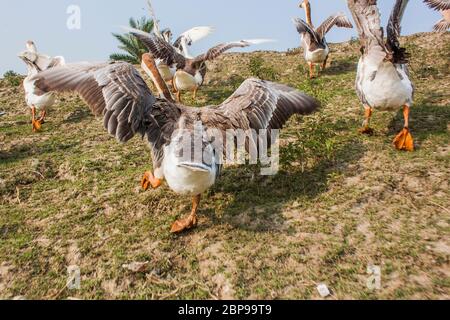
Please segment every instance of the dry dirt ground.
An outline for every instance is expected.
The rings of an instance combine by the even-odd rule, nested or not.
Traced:
[[[362,121],[363,112],[354,90],[355,69],[358,58],[358,44],[354,42],[332,45],[332,63],[319,79],[308,81],[306,67],[299,53],[260,52],[249,54],[228,54],[209,67],[210,73],[196,105],[220,103],[248,76],[257,75],[282,82],[314,95],[323,102],[322,110],[315,115],[291,120],[283,132],[281,172],[275,177],[259,177],[257,166],[227,167],[217,185],[205,195],[201,205],[199,228],[179,236],[169,234],[170,223],[190,210],[190,200],[176,195],[166,187],[143,193],[139,185],[142,174],[152,167],[147,146],[137,137],[125,145],[119,144],[103,130],[101,121],[92,117],[82,100],[72,95],[60,95],[41,133],[33,134],[21,87],[10,86],[4,79],[0,83],[0,117],[0,298],[16,297],[56,299],[78,298],[85,299],[116,298],[135,299],[234,299],[318,299],[317,284],[325,283],[331,291],[330,299],[450,299],[450,194],[449,189],[450,35],[420,34],[404,38],[403,42],[411,53],[411,73],[417,89],[411,124],[417,150],[412,153],[396,152],[391,145],[392,138],[403,126],[401,113],[377,112],[373,117],[374,137],[361,136],[356,132]],[[367,267],[372,264],[381,267],[381,288],[373,291],[367,287]],[[81,287],[78,291],[67,288],[67,267],[80,266]],[[194,104],[186,94],[185,103]]]

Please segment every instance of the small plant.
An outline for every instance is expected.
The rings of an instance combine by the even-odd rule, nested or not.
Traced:
[[[282,147],[282,149],[280,161],[282,166],[287,167],[299,164],[303,173],[309,166],[314,165],[322,161],[332,162],[335,158],[336,146],[335,135],[336,137],[335,129],[332,125],[327,123],[323,118],[319,117],[319,118],[309,120],[297,134],[297,138],[293,141]]]
[[[278,79],[278,75],[276,71],[271,67],[265,67],[264,64],[265,63],[264,59],[259,56],[256,56],[251,58],[248,66],[250,70],[250,71],[253,76],[263,80],[275,81]]]
[[[299,47],[295,48],[291,48],[287,50],[286,54],[287,56],[298,55],[302,53],[302,49]]]
[[[3,76],[3,77],[7,82],[10,86],[14,86],[15,87],[21,85],[22,81],[22,76],[11,70],[8,70]]]

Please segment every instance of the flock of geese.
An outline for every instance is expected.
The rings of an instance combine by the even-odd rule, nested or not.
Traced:
[[[221,166],[216,160],[208,130],[218,130],[224,135],[228,129],[279,130],[293,114],[305,115],[315,112],[321,105],[316,99],[287,86],[253,78],[248,79],[221,105],[198,108],[181,105],[181,91],[191,91],[194,95],[203,83],[207,70],[207,62],[215,59],[230,49],[258,44],[267,40],[246,40],[222,43],[195,57],[190,55],[189,46],[213,32],[211,27],[196,27],[182,34],[174,43],[169,29],[160,31],[157,24],[153,35],[137,30],[128,30],[146,46],[149,52],[143,56],[142,67],[154,82],[159,92],[158,97],[153,94],[136,68],[126,62],[86,63],[66,64],[63,57],[52,58],[38,53],[33,42],[27,42],[27,50],[19,56],[28,66],[28,75],[24,81],[26,101],[31,109],[33,131],[38,131],[45,119],[46,109],[55,102],[54,92],[74,91],[80,94],[95,115],[102,116],[106,130],[120,142],[127,142],[137,134],[146,138],[151,148],[153,171],[146,172],[142,180],[142,188],[159,188],[164,179],[172,190],[179,194],[193,196],[192,212],[172,225],[171,232],[178,233],[196,226],[201,194],[216,182]],[[403,107],[404,127],[394,140],[394,146],[399,150],[414,151],[414,144],[409,128],[409,114],[413,101],[414,88],[408,73],[408,55],[399,42],[402,18],[409,0],[397,0],[387,25],[385,37],[376,0],[346,0],[359,34],[362,55],[358,63],[356,81],[356,92],[365,109],[365,118],[361,133],[371,134],[370,119],[374,110],[396,110]],[[301,36],[305,59],[310,67],[310,78],[315,76],[314,67],[318,65],[325,69],[330,52],[325,36],[333,26],[348,28],[354,28],[349,19],[341,12],[331,16],[315,29],[311,20],[311,5],[309,0],[305,0],[299,5],[306,11],[306,21],[295,18],[294,23]],[[204,159],[187,161],[181,158],[179,150],[183,149],[183,134],[194,135],[194,126],[199,121],[206,130],[201,139]],[[435,27],[435,31],[446,31],[450,23],[450,0],[424,0],[431,8],[441,11],[444,17]]]

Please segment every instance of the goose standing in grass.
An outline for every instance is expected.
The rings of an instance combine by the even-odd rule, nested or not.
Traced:
[[[197,211],[201,194],[215,183],[221,166],[216,160],[209,131],[218,130],[223,137],[228,129],[258,130],[263,129],[271,130],[280,129],[293,114],[309,114],[315,111],[319,105],[315,99],[285,85],[254,79],[247,79],[235,93],[219,106],[209,106],[201,108],[194,108],[174,103],[171,99],[163,99],[154,97],[139,73],[132,65],[122,62],[114,62],[102,64],[72,64],[55,68],[39,74],[32,79],[41,91],[76,91],[81,95],[96,115],[103,115],[104,125],[108,132],[122,142],[126,142],[137,134],[145,136],[151,148],[154,172],[146,172],[141,183],[144,189],[160,187],[164,178],[172,190],[179,194],[193,196],[193,205],[191,213],[188,217],[177,221],[172,225],[171,232],[176,233],[192,228],[197,224]],[[205,130],[195,137],[201,139],[191,149],[191,141],[187,142],[183,137],[195,135],[194,128],[199,122]],[[153,61],[149,69],[154,71],[157,85],[166,85],[159,75]],[[201,155],[199,159],[191,154],[199,145]],[[187,160],[184,150],[190,150]],[[147,53],[147,58],[142,60],[151,59]]]
[[[55,100],[53,93],[49,92],[43,92],[36,87],[33,78],[37,74],[48,69],[65,64],[64,58],[59,56],[53,58],[38,53],[35,45],[33,41],[27,41],[26,46],[27,50],[19,54],[19,58],[23,60],[27,66],[27,76],[24,80],[23,84],[25,92],[26,103],[30,107],[32,116],[32,129],[34,133],[39,130],[44,122],[48,108],[54,104]],[[36,119],[36,111],[40,111],[40,117]]]
[[[403,107],[404,127],[394,140],[394,146],[399,150],[414,151],[413,139],[409,129],[409,119],[410,109],[413,103],[414,88],[410,80],[407,66],[408,56],[405,49],[401,47],[399,41],[401,20],[409,0],[396,0],[387,28],[387,41],[384,40],[380,15],[376,0],[347,0],[349,8],[353,15],[359,33],[362,54],[358,66],[356,84],[357,93],[365,108],[365,119],[361,133],[372,134],[373,130],[369,127],[371,117],[374,109],[383,110],[396,110]]]
[[[450,27],[450,0],[424,0],[425,3],[429,5],[430,8],[440,11],[443,17],[442,19],[438,21],[436,25],[434,27],[434,31],[443,33],[447,31]]]
[[[302,47],[304,50],[304,56],[309,66],[310,74],[310,78],[314,78],[314,69],[316,64],[320,64],[323,71],[325,69],[329,56],[330,51],[325,36],[334,26],[348,28],[353,28],[353,26],[344,13],[338,13],[331,16],[327,19],[316,29],[314,29],[311,18],[311,7],[309,0],[305,0],[299,5],[305,10],[307,21],[297,18],[293,20],[298,32],[299,32],[302,37]]]
[[[184,91],[192,91],[194,100],[198,90],[203,84],[207,70],[206,62],[211,61],[217,58],[225,52],[233,48],[242,48],[251,46],[253,44],[258,44],[270,41],[262,39],[254,40],[244,40],[220,44],[210,49],[205,53],[194,58],[186,57],[178,52],[175,47],[158,37],[138,30],[134,30],[130,32],[139,39],[148,48],[149,52],[157,61],[161,61],[168,66],[172,70],[176,70],[173,77],[173,85],[176,92],[178,102],[181,102],[181,93]]]

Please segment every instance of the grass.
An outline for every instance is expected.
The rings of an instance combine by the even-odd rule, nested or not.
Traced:
[[[396,152],[391,145],[392,138],[402,127],[401,113],[376,112],[373,119],[374,137],[361,136],[356,132],[362,121],[363,112],[354,90],[355,66],[357,62],[358,44],[354,42],[334,45],[331,65],[320,78],[309,81],[304,61],[299,54],[264,52],[249,54],[228,54],[210,66],[207,82],[194,103],[188,94],[184,98],[187,105],[218,104],[230,95],[244,79],[254,74],[267,75],[315,96],[323,102],[322,110],[313,116],[292,118],[282,133],[282,160],[280,173],[273,177],[260,177],[256,166],[228,167],[217,184],[202,197],[199,228],[180,236],[171,235],[168,228],[174,220],[189,211],[190,199],[177,196],[166,187],[156,191],[142,192],[139,186],[141,175],[151,167],[148,149],[138,137],[122,146],[103,131],[101,121],[91,116],[80,98],[70,95],[61,95],[41,133],[32,134],[22,89],[0,80],[0,110],[7,113],[0,118],[0,298],[23,296],[29,298],[65,299],[71,297],[86,299],[204,299],[217,298],[268,299],[319,299],[316,284],[325,282],[332,292],[330,299],[446,299],[450,298],[449,137],[450,104],[448,67],[450,60],[441,54],[450,46],[450,36],[446,35],[416,35],[402,39],[412,52],[411,71],[416,87],[415,105],[412,111],[411,127],[418,149],[413,153]],[[368,264],[380,265],[382,273],[382,289],[375,292],[366,288]],[[81,290],[66,289],[67,269],[71,264],[81,267]],[[121,265],[147,261],[150,265],[146,273],[132,273]]]

